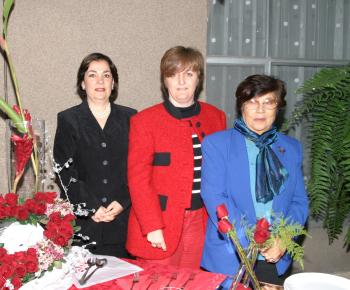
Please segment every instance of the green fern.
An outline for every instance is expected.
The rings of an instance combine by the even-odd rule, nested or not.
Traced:
[[[297,106],[288,122],[284,126],[285,131],[299,124],[306,116],[310,133],[309,141],[311,156],[311,165],[310,180],[308,184],[311,211],[313,216],[322,220],[327,231],[330,243],[337,239],[346,227],[345,246],[350,247],[350,226],[348,222],[350,217],[350,65],[340,67],[323,69],[308,80],[296,92],[304,95],[304,100]]]

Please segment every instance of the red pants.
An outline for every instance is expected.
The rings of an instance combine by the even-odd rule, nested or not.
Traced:
[[[153,262],[164,265],[171,265],[181,267],[191,268],[195,269],[199,269],[202,255],[202,251],[204,243],[205,234],[203,208],[198,210],[192,210],[194,211],[186,210],[185,213],[183,227],[182,232],[180,238],[179,244],[175,252],[171,256],[164,259],[158,260],[150,260],[139,258],[136,260],[148,261]]]

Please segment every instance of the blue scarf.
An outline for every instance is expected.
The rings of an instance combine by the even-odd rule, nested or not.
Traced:
[[[246,138],[252,141],[260,149],[256,163],[256,185],[255,187],[256,201],[262,203],[266,203],[272,200],[274,196],[278,195],[283,184],[288,176],[287,170],[283,166],[272,149],[270,145],[274,143],[277,139],[277,129],[274,125],[272,128],[261,135],[257,134],[248,128],[242,118],[240,118],[235,120],[234,124],[234,128]]]

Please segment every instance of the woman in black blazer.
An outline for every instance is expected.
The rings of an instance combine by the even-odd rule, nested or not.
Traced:
[[[86,203],[86,208],[96,210],[86,217],[78,217],[77,223],[81,228],[81,234],[90,238],[88,242],[82,240],[79,244],[97,242],[93,247],[89,247],[90,251],[96,254],[111,255],[121,257],[128,257],[125,247],[127,224],[130,206],[130,200],[126,174],[127,164],[129,121],[131,116],[137,112],[133,109],[114,104],[118,90],[118,74],[115,66],[109,57],[99,53],[92,53],[83,59],[77,75],[77,92],[83,101],[80,105],[68,109],[58,114],[57,127],[54,145],[54,160],[62,166],[72,157],[72,162],[68,168],[64,168],[60,174],[65,187],[69,184],[67,194],[72,204]],[[61,195],[65,195],[60,183],[61,189]],[[76,182],[69,182],[73,178]]]

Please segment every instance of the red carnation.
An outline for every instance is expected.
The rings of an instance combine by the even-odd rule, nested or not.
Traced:
[[[223,219],[218,222],[218,228],[221,233],[227,233],[233,229],[233,227],[231,223],[226,219]]]
[[[222,204],[218,206],[216,210],[217,211],[217,215],[219,219],[226,218],[228,217],[228,212],[226,207],[225,204]]]
[[[269,230],[270,226],[270,225],[267,219],[266,218],[262,218],[258,220],[256,224],[256,228],[267,230]]]
[[[24,169],[24,168],[28,161],[31,155],[33,147],[33,139],[28,137],[28,134],[24,134],[23,138],[14,134],[11,137],[11,141],[13,142],[15,147],[16,165],[16,176],[20,174]]]
[[[7,193],[5,196],[5,201],[9,206],[13,206],[17,205],[18,201],[18,195],[14,193]]]

